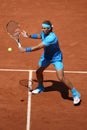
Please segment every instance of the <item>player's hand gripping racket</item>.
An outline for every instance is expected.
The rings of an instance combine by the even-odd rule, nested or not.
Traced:
[[[18,46],[19,49],[21,47],[20,38],[21,30],[20,32],[20,27],[19,23],[16,22],[12,20],[10,21],[6,24],[6,30],[10,37],[14,39],[16,42]]]

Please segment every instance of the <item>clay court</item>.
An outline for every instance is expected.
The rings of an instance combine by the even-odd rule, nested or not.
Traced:
[[[43,0],[45,1],[39,0],[36,1],[32,0],[0,0],[0,50],[0,110],[0,130],[77,130],[75,129],[82,130],[87,130],[87,101],[86,103],[87,97],[87,1],[85,0]],[[60,43],[61,50],[63,51],[63,59],[65,74],[66,77],[69,78],[75,87],[82,95],[82,100],[80,105],[76,106],[73,105],[72,96],[69,90],[62,84],[57,80],[55,71],[53,66],[49,66],[44,73],[44,80],[45,92],[37,95],[34,95],[29,91],[28,86],[30,86],[33,90],[37,85],[35,72],[37,68],[39,58],[43,51],[43,49],[35,52],[29,53],[20,53],[14,40],[9,37],[6,31],[5,26],[9,20],[14,20],[20,23],[22,29],[30,33],[39,33],[41,30],[41,23],[48,19],[53,23],[54,27],[54,31],[57,35],[59,39]],[[22,46],[27,47],[37,45],[41,40],[27,39],[21,37]],[[8,53],[7,49],[12,46],[13,51]]]

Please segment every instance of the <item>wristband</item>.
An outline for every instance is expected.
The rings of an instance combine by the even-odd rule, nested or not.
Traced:
[[[38,37],[38,35],[37,34],[33,34],[32,33],[31,38],[37,39]]]
[[[26,52],[31,52],[32,50],[32,48],[26,48]]]

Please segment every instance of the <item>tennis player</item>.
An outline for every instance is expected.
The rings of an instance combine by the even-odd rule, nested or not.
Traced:
[[[56,71],[57,77],[58,78],[60,82],[64,83],[69,89],[72,94],[73,98],[73,102],[75,106],[76,105],[80,103],[81,99],[81,95],[75,88],[72,84],[64,75],[64,65],[62,61],[63,58],[61,48],[60,50],[59,42],[57,37],[53,31],[53,26],[49,20],[47,20],[43,22],[41,26],[42,30],[41,30],[40,34],[33,34],[31,35],[29,34],[25,31],[22,32],[23,37],[37,39],[41,39],[42,41],[38,45],[31,47],[24,48],[22,47],[19,48],[21,52],[31,52],[39,50],[43,48],[44,52],[41,56],[41,57],[38,64],[39,66],[36,72],[36,75],[38,83],[37,87],[31,92],[34,94],[36,94],[44,92],[43,77],[43,72],[50,64],[54,64],[53,65]]]

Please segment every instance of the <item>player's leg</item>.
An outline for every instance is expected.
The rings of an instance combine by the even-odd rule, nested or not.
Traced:
[[[43,84],[43,72],[47,67],[48,66],[44,67],[39,67],[36,72],[36,76],[37,78],[38,84]]]
[[[43,58],[45,57],[42,57],[39,62],[39,67],[36,72],[36,75],[38,83],[37,88],[36,86],[35,90],[32,91],[33,94],[37,94],[43,92],[44,92],[43,78],[43,71],[49,66],[50,62],[45,59]]]
[[[60,81],[64,83],[70,90],[72,94],[74,103],[76,106],[79,102],[80,104],[80,97],[81,97],[80,93],[76,90],[72,84],[69,79],[66,78],[64,74],[63,63],[61,62],[56,62],[54,63],[53,63],[56,70],[57,77],[59,80]]]
[[[33,94],[36,94],[44,92],[43,77],[43,71],[48,67],[39,67],[36,72],[36,75],[38,83],[37,88],[36,86],[35,90],[32,91]]]
[[[64,74],[64,70],[62,69],[60,70],[56,70],[56,74],[58,79],[59,79],[59,81],[64,83],[71,91],[73,87],[73,86],[69,79],[66,78]]]

